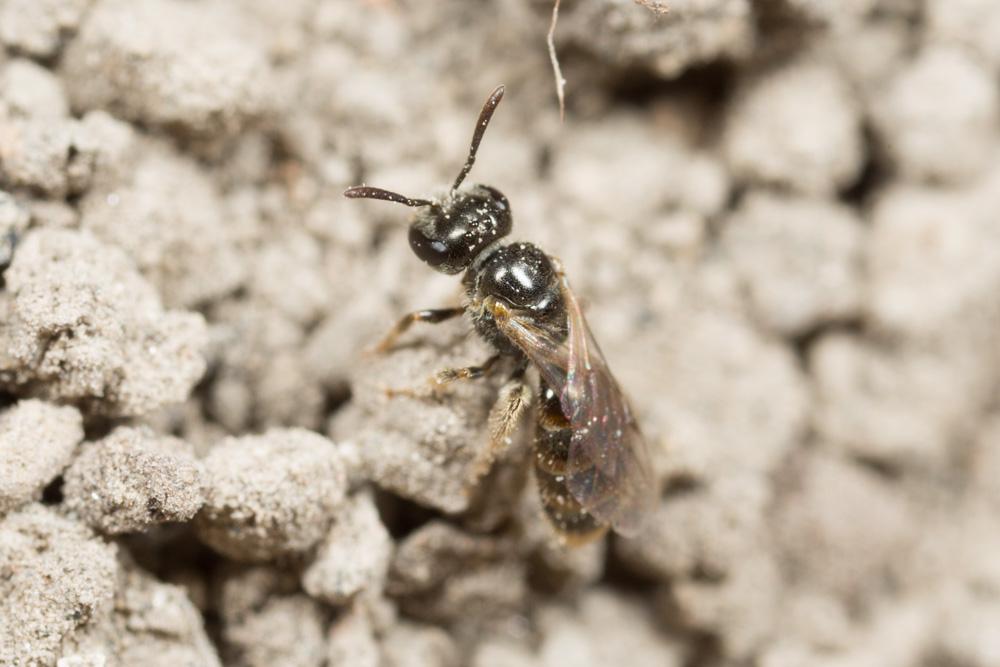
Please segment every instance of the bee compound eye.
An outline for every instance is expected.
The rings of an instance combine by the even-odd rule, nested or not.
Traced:
[[[429,237],[418,226],[412,226],[409,232],[409,241],[411,248],[420,260],[436,268],[446,262],[449,256],[449,248],[447,243],[441,240]]]

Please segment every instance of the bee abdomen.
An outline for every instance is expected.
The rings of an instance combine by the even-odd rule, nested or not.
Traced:
[[[607,528],[580,505],[567,488],[565,476],[572,433],[571,425],[563,413],[557,396],[551,391],[543,380],[540,386],[534,446],[535,471],[541,503],[548,519],[553,527],[567,543],[574,545],[584,543],[603,536]]]

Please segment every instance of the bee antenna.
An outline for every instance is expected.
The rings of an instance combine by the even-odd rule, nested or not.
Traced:
[[[451,188],[452,192],[458,189],[475,163],[477,153],[481,140],[492,117],[504,94],[505,87],[500,85],[493,90],[484,104],[476,124],[471,143],[468,158]]]
[[[410,207],[431,206],[437,206],[434,202],[424,199],[410,198],[394,192],[380,188],[365,186],[354,186],[349,188],[344,192],[344,196],[348,198],[362,198],[382,200],[403,204]]]

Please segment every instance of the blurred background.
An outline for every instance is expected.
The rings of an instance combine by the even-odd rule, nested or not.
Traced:
[[[0,0],[0,259],[14,250],[0,297],[0,663],[14,665],[368,665],[549,667],[554,665],[988,667],[1000,664],[1000,311],[1000,3],[990,0],[562,0],[554,41],[567,84],[562,123],[546,41],[553,10],[550,0]],[[480,361],[484,351],[461,324],[415,330],[412,344],[382,360],[362,354],[403,312],[457,302],[458,280],[433,273],[408,250],[405,207],[342,199],[344,187],[364,182],[420,198],[442,192],[462,166],[480,104],[500,82],[507,87],[468,182],[493,184],[512,202],[514,233],[560,258],[655,453],[662,498],[644,534],[569,551],[554,544],[537,510],[521,444],[469,495],[494,382],[465,387],[444,401],[387,400],[380,387],[412,384],[449,362]]]

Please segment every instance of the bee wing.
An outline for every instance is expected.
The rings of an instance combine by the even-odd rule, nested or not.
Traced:
[[[610,370],[583,316],[579,303],[564,278],[562,290],[568,314],[568,334],[564,342],[533,323],[529,314],[512,311],[508,317],[496,319],[498,326],[534,363],[549,386],[559,393],[561,408],[573,428],[567,468],[567,487],[576,500],[589,512],[625,536],[635,535],[655,496],[648,447],[637,426],[631,409]]]
[[[560,402],[573,428],[568,464],[568,488],[575,498],[592,514],[612,525],[616,531],[626,536],[635,536],[655,499],[651,460],[648,446],[637,425],[632,408],[613,375],[586,321],[576,296],[563,277],[562,291],[568,314],[568,371]]]

